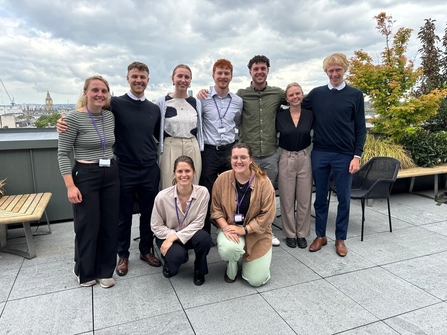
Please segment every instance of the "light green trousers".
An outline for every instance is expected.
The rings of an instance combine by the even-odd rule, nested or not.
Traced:
[[[226,273],[230,279],[235,279],[238,272],[238,261],[244,254],[245,240],[244,236],[239,236],[239,243],[236,243],[227,239],[224,233],[219,228],[217,231],[217,246],[219,255],[223,260],[228,262]],[[272,256],[272,247],[264,256],[249,262],[242,262],[242,278],[247,281],[251,285],[257,287],[266,283],[270,278],[270,268]]]

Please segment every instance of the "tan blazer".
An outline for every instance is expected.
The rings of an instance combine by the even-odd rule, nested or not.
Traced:
[[[250,225],[252,232],[245,237],[245,253],[243,257],[243,261],[252,261],[265,255],[270,249],[272,245],[272,225],[276,212],[276,208],[275,191],[268,177],[260,177],[256,176],[250,186],[252,190],[251,192],[249,209],[245,217],[244,225]],[[233,170],[229,170],[219,175],[213,187],[212,196],[211,219],[215,220],[222,217],[226,220],[228,224],[235,224],[233,221],[233,215],[236,211],[236,195],[235,197],[236,184]]]

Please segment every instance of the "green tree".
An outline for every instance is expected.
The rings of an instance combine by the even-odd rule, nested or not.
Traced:
[[[38,128],[45,128],[49,126],[53,127],[55,126],[57,121],[61,116],[61,114],[57,113],[53,113],[50,115],[43,115],[39,117],[36,121],[34,125]]]
[[[379,64],[375,64],[369,54],[361,50],[355,51],[354,57],[350,59],[350,72],[347,78],[348,82],[362,91],[369,96],[372,105],[378,116],[371,120],[374,125],[374,130],[381,133],[387,134],[394,140],[399,141],[403,136],[407,127],[419,125],[435,114],[443,97],[447,94],[447,90],[443,91],[436,89],[427,94],[416,96],[411,93],[423,73],[421,68],[415,68],[414,63],[405,56],[412,30],[408,28],[399,28],[393,35],[393,27],[394,21],[391,16],[387,16],[385,11],[376,16],[376,28],[385,38],[386,45],[381,55]]]

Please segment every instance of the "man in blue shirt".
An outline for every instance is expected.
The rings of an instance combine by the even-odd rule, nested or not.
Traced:
[[[213,66],[213,79],[215,84],[204,100],[202,100],[202,112],[204,143],[204,151],[201,152],[202,158],[202,171],[199,184],[205,186],[211,195],[213,185],[219,174],[232,168],[228,159],[231,154],[231,148],[235,143],[236,127],[240,126],[243,103],[240,97],[229,91],[229,85],[232,79],[233,69],[231,62],[225,59],[218,59]],[[203,229],[209,233],[211,228],[210,219],[210,209],[208,208],[205,224]]]

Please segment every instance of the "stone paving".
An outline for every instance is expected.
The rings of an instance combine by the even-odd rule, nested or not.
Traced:
[[[218,256],[217,249],[213,247],[208,258],[210,272],[203,287],[196,287],[192,282],[194,253],[176,276],[167,280],[161,275],[162,268],[150,267],[139,259],[137,242],[132,242],[129,274],[123,277],[115,276],[116,286],[106,290],[97,285],[88,288],[80,287],[72,273],[73,263],[74,236],[72,222],[52,224],[53,234],[34,237],[38,256],[31,260],[0,252],[0,334],[265,334],[445,334],[447,327],[447,205],[436,206],[433,199],[414,194],[396,194],[391,197],[393,232],[389,233],[386,201],[374,201],[373,207],[366,207],[365,239],[360,242],[361,210],[359,202],[352,202],[348,238],[346,242],[349,252],[345,259],[336,255],[333,241],[336,201],[334,196],[330,208],[328,230],[329,244],[313,254],[306,250],[288,248],[281,233],[281,218],[276,218],[274,232],[281,241],[281,246],[274,248],[270,281],[262,287],[252,288],[239,276],[235,283],[227,284],[223,279],[226,264]],[[26,248],[22,229],[9,230],[9,243]],[[135,215],[133,231],[134,237],[138,236],[137,219]],[[313,229],[307,243],[315,237]]]

